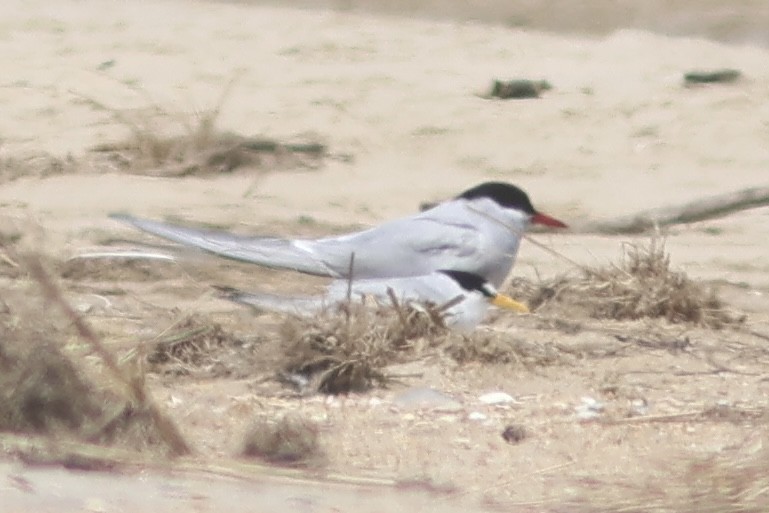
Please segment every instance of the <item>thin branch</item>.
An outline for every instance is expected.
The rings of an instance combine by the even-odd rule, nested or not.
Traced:
[[[354,278],[354,272],[355,252],[351,252],[350,259],[348,270],[348,276],[346,296],[347,302],[349,306],[352,298],[352,289]]]
[[[642,211],[634,214],[606,220],[579,224],[571,227],[571,233],[624,234],[633,234],[642,233],[654,228],[695,222],[724,217],[733,213],[769,205],[769,187],[753,187],[737,191],[703,198],[679,205],[674,205]]]
[[[142,380],[133,379],[122,370],[114,357],[91,328],[63,297],[61,292],[44,268],[38,258],[29,255],[26,263],[31,275],[38,283],[48,301],[56,305],[73,324],[81,338],[90,345],[92,349],[101,359],[110,373],[125,386],[136,402],[147,410],[162,435],[175,455],[189,454],[191,450],[176,426],[171,420],[162,413],[149,395]]]
[[[401,323],[404,333],[408,327],[407,319],[402,310],[399,302],[392,288],[388,286],[387,290],[387,294],[398,317]]]

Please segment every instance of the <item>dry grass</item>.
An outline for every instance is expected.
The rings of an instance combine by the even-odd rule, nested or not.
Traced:
[[[319,441],[319,428],[312,422],[295,414],[286,414],[276,421],[265,418],[258,419],[251,425],[243,439],[241,451],[242,456],[259,458],[271,463],[285,464],[295,466],[299,465],[303,466],[320,463],[323,455]]]
[[[648,245],[627,245],[624,256],[619,264],[601,268],[585,268],[581,277],[562,277],[536,284],[518,281],[513,284],[515,297],[527,297],[530,307],[542,312],[566,313],[569,317],[580,316],[600,319],[631,320],[646,318],[663,318],[672,323],[689,323],[718,329],[726,325],[741,322],[742,318],[734,316],[718,298],[716,293],[689,279],[685,273],[671,269],[669,256],[665,250],[664,243],[654,237]]]
[[[687,484],[688,492],[680,501],[672,501],[672,510],[689,513],[701,512],[706,513],[728,512],[755,513],[769,511],[769,454],[765,449],[746,459],[740,458],[724,460],[711,459],[689,464],[684,479]]]
[[[281,337],[285,364],[281,377],[286,381],[301,388],[312,385],[313,389],[322,393],[335,394],[366,391],[375,386],[386,386],[390,380],[385,368],[393,364],[416,360],[429,355],[446,355],[459,363],[477,362],[496,364],[514,364],[530,367],[560,364],[575,359],[556,344],[523,340],[503,332],[479,330],[469,335],[452,332],[444,326],[441,316],[442,308],[426,305],[422,307],[400,305],[396,303],[370,308],[358,303],[349,303],[311,318],[288,318],[281,327]]]
[[[20,301],[9,299],[0,327],[0,431],[43,435],[62,440],[73,440],[138,450],[167,452],[171,450],[167,444],[146,404],[128,398],[119,390],[96,383],[64,350],[63,322],[44,321],[32,312],[19,312]]]
[[[80,96],[81,100],[93,108],[108,113],[116,123],[126,128],[129,134],[126,140],[95,145],[90,152],[115,168],[132,173],[159,176],[179,176],[226,173],[245,167],[268,171],[276,169],[319,168],[328,154],[326,146],[317,140],[305,138],[299,141],[283,142],[267,137],[248,137],[217,129],[217,122],[234,84],[234,79],[223,90],[217,103],[212,109],[194,115],[173,113],[154,102],[145,90],[134,88],[134,92],[145,98],[149,106],[139,110],[123,110],[109,106],[93,98]]]
[[[297,375],[307,378],[318,377],[317,391],[333,394],[367,390],[376,384],[383,385],[389,381],[382,370],[386,365],[421,355],[424,349],[438,344],[449,333],[441,319],[439,309],[428,307],[421,309],[395,304],[371,308],[358,303],[350,302],[337,309],[330,309],[313,318],[290,318],[283,324],[281,332],[286,358],[285,373],[290,376]]]
[[[63,299],[60,292],[36,257],[19,255],[9,250],[16,260],[33,279],[42,294],[36,293],[31,282],[28,290],[15,289],[3,295],[3,309],[0,315],[0,430],[18,433],[31,433],[51,437],[51,441],[60,440],[78,441],[169,454],[179,454],[190,451],[174,424],[159,411],[144,387],[143,375],[129,372],[118,366],[114,358],[90,328]],[[73,326],[79,337],[98,358],[101,368],[89,371],[79,358],[76,363],[66,348]],[[96,375],[104,371],[113,378],[109,382],[96,381]],[[39,314],[44,310],[48,312],[44,317]]]
[[[717,457],[686,459],[660,470],[661,475],[668,477],[640,483],[604,483],[602,496],[585,496],[583,504],[574,504],[571,510],[593,513],[762,513],[769,510],[769,453],[763,447],[746,454]]]
[[[302,142],[281,142],[267,137],[248,137],[229,132],[218,132],[212,128],[203,116],[199,124],[190,131],[177,135],[165,135],[158,129],[146,124],[133,126],[131,137],[121,142],[100,144],[92,149],[93,153],[99,154],[119,169],[130,173],[176,177],[228,173],[240,168],[248,168],[266,171],[277,169],[314,169],[320,167],[327,152],[325,145],[319,142],[310,140]]]
[[[254,344],[243,340],[226,331],[220,324],[209,321],[199,316],[188,316],[167,330],[151,344],[151,348],[146,359],[149,364],[148,371],[173,376],[188,376],[194,379],[220,377],[242,377],[250,374],[249,369],[254,366]]]
[[[142,376],[128,377],[133,382],[107,386],[90,378],[89,365],[70,356],[65,335],[75,321],[67,314],[40,322],[41,305],[31,309],[30,294],[22,290],[23,298],[0,292],[0,429],[66,440],[74,439],[104,446],[137,448],[150,452],[172,452],[151,410],[151,402],[144,402],[134,388],[141,385]],[[441,324],[439,308],[412,309],[396,304],[373,309],[351,303],[336,311],[330,310],[313,319],[287,319],[279,334],[284,353],[282,364],[287,372],[317,374],[318,390],[327,393],[340,393],[388,383],[386,366],[441,351],[461,363],[469,361],[534,366],[558,364],[571,357],[556,343],[526,341],[504,332],[480,330],[468,336],[451,333]],[[681,459],[678,469],[664,468],[659,474],[679,477],[658,482],[604,484],[597,493],[594,482],[581,483],[594,493],[583,504],[575,504],[571,511],[755,512],[767,510],[768,460],[765,450],[746,451],[742,456],[694,461]],[[176,324],[152,344],[148,358],[155,370],[190,376],[229,374],[220,370],[232,360],[248,361],[250,347],[218,325],[196,316]],[[292,466],[314,466],[324,461],[319,427],[303,417],[289,416],[276,419],[263,418],[254,422],[243,439],[240,452],[244,456]],[[648,248],[632,248],[621,265],[596,272],[576,283],[611,291],[598,298],[601,302],[644,286],[644,291],[670,298],[670,287],[681,286],[692,296],[695,290],[707,297],[707,293],[669,269],[669,261],[659,245]],[[759,411],[728,411],[717,408],[695,413],[686,422],[736,422],[766,429]],[[110,468],[48,449],[21,455],[30,461],[56,462],[88,468]],[[543,306],[556,306],[570,296],[563,292],[547,299]],[[60,306],[54,293],[44,293],[50,304]],[[24,259],[10,252],[14,264],[27,266]],[[704,321],[684,319],[677,321],[709,325]],[[665,308],[680,308],[679,303],[671,302]],[[649,419],[635,418],[621,421],[643,422]],[[619,276],[627,280],[622,289]],[[36,272],[25,271],[25,275],[36,276]],[[651,301],[641,298],[637,304]]]
[[[155,176],[182,176],[227,173],[243,168],[266,172],[281,169],[318,169],[328,157],[346,161],[351,160],[351,155],[331,154],[319,137],[306,135],[286,141],[264,136],[246,136],[218,129],[217,121],[236,81],[232,81],[224,88],[216,105],[208,110],[191,114],[174,112],[154,102],[147,92],[139,88],[123,84],[148,102],[146,107],[135,109],[122,109],[108,105],[94,98],[74,93],[82,102],[94,109],[108,114],[115,123],[126,129],[128,136],[123,140],[97,144],[84,155],[60,157],[39,151],[8,155],[3,152],[0,139],[0,184],[25,177],[43,178],[54,175],[82,172],[86,169],[101,171],[105,169]]]
[[[22,178],[28,178],[30,177],[41,178],[72,172],[76,169],[76,165],[72,157],[60,158],[41,151],[29,152],[24,154],[6,155],[2,153],[2,143],[0,140],[0,183],[10,182]]]

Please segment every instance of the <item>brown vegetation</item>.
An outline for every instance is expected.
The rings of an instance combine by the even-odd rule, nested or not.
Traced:
[[[671,269],[669,256],[662,241],[653,237],[647,245],[626,245],[624,256],[619,264],[602,267],[583,268],[579,277],[563,276],[535,284],[518,280],[514,285],[514,294],[528,298],[530,307],[544,313],[568,312],[597,319],[632,320],[646,318],[662,318],[672,323],[689,323],[714,328],[741,322],[742,318],[730,312],[727,306],[720,301],[714,291],[690,279],[685,273]]]

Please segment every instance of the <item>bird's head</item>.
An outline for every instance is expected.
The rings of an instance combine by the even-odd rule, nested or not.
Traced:
[[[552,217],[537,211],[533,206],[527,194],[515,185],[502,182],[485,182],[461,193],[456,199],[463,199],[471,202],[475,200],[491,200],[500,208],[510,211],[521,216],[528,222],[556,228],[567,228],[566,224]]]
[[[521,313],[528,313],[529,309],[526,305],[515,300],[499,292],[492,284],[482,277],[476,274],[464,271],[450,270],[441,270],[440,272],[446,275],[455,281],[463,291],[469,294],[477,294],[484,298],[487,302],[496,306]]]

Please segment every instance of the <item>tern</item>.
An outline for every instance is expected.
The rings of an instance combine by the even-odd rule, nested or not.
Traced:
[[[143,231],[188,246],[196,247],[220,256],[273,268],[293,270],[309,274],[340,279],[349,278],[351,260],[354,256],[353,278],[359,280],[425,276],[442,269],[469,272],[477,275],[499,288],[512,268],[524,232],[531,223],[564,229],[564,223],[535,209],[526,193],[514,185],[502,182],[486,182],[465,191],[454,198],[415,215],[390,221],[366,230],[343,235],[314,239],[289,239],[274,237],[237,235],[221,231],[211,231],[138,218],[127,214],[111,214],[112,218],[126,222]]]
[[[493,285],[478,275],[462,271],[442,270],[425,275],[405,278],[376,279],[364,279],[350,282],[346,280],[333,280],[322,296],[287,296],[257,292],[247,292],[227,287],[216,287],[226,299],[249,306],[257,310],[292,314],[304,317],[315,315],[322,310],[343,304],[349,299],[354,301],[370,297],[380,304],[389,304],[391,293],[400,303],[416,306],[430,304],[439,308],[444,324],[451,329],[464,332],[472,331],[483,320],[490,305],[524,313],[529,311],[526,306],[497,291]]]

